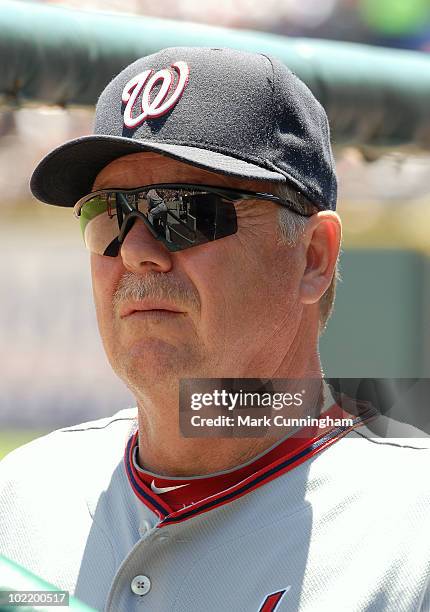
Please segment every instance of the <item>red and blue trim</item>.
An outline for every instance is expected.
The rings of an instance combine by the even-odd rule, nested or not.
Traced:
[[[256,471],[233,486],[201,499],[197,502],[175,511],[158,495],[154,494],[150,488],[143,481],[136,469],[133,462],[133,452],[138,440],[138,431],[133,435],[128,442],[125,454],[125,464],[126,472],[133,490],[140,500],[162,519],[158,527],[174,524],[191,518],[237,499],[263,485],[271,481],[303,463],[376,415],[374,409],[370,409],[355,419],[351,414],[352,425],[336,427],[312,439],[304,438],[301,444],[299,438],[295,447],[278,459]],[[334,409],[340,409],[336,405]]]

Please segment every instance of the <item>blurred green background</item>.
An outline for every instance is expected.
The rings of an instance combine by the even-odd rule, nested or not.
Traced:
[[[40,436],[46,432],[31,429],[29,430],[25,429],[11,430],[7,429],[0,432],[0,460],[7,454],[14,449]]]

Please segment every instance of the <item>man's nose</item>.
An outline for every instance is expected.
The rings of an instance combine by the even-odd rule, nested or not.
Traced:
[[[136,219],[133,225],[127,234],[121,246],[120,254],[125,268],[129,271],[137,273],[141,273],[149,271],[164,272],[170,271],[172,267],[172,259],[171,254],[163,244],[152,236],[150,232],[141,219]]]

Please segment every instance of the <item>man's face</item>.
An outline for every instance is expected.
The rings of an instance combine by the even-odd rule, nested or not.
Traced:
[[[265,201],[248,201],[237,203],[238,230],[236,234],[178,252],[169,252],[162,243],[154,239],[142,221],[138,220],[127,235],[117,258],[91,254],[93,288],[100,331],[108,358],[114,370],[134,392],[143,393],[152,386],[166,387],[183,377],[205,378],[274,376],[297,331],[302,311],[298,293],[300,281],[305,265],[303,247],[286,247],[279,242],[278,205]],[[95,181],[94,190],[106,188],[132,188],[159,183],[193,183],[270,192],[270,185],[255,181],[246,181],[215,174],[153,153],[139,153],[117,159],[102,170]]]

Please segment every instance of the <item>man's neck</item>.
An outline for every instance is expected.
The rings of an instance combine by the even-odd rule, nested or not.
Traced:
[[[264,437],[248,438],[184,438],[179,429],[178,391],[160,397],[142,398],[138,401],[139,449],[139,463],[143,468],[163,476],[191,476],[211,474],[233,468],[249,461],[269,448],[279,440],[279,431],[277,437],[270,433]],[[294,371],[294,378],[321,380],[322,376],[318,355],[316,353],[304,369]],[[290,415],[296,418],[319,410],[316,402],[320,400],[316,397],[313,405],[308,404]],[[280,368],[272,378],[293,378],[287,375],[284,369]],[[289,433],[285,430],[284,435]]]

